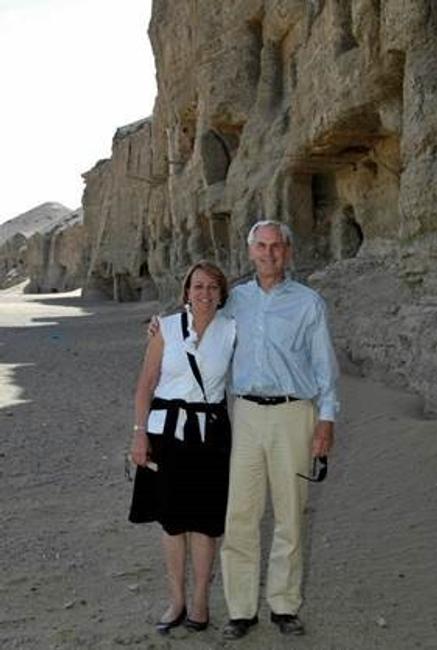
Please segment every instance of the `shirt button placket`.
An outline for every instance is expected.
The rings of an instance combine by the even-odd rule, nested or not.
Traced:
[[[259,301],[258,308],[256,313],[255,326],[256,330],[255,343],[255,364],[258,376],[262,369],[263,355],[264,324],[263,319],[263,311],[261,307],[261,301]]]

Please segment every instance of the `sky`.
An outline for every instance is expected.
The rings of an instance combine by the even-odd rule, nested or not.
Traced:
[[[18,215],[46,201],[61,203],[72,209],[79,208],[84,185],[81,174],[91,168],[99,159],[110,157],[112,138],[116,128],[150,115],[156,92],[154,62],[147,34],[152,0],[0,0],[0,223]]]

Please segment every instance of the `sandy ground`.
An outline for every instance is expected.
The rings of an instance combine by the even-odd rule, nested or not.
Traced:
[[[437,648],[437,423],[422,420],[418,398],[356,377],[342,378],[343,410],[327,482],[312,486],[308,518],[306,598],[301,614],[308,628],[305,638],[285,639],[268,623],[268,612],[263,597],[260,604],[260,623],[243,641],[223,643],[221,629],[226,617],[218,564],[212,591],[212,624],[206,632],[194,634],[179,628],[166,638],[155,634],[153,624],[165,607],[165,582],[157,526],[133,526],[126,521],[131,489],[123,474],[123,454],[128,444],[134,383],[143,353],[145,304],[83,303],[76,295],[24,296],[11,290],[0,293],[0,417],[1,517],[0,648],[25,650],[116,649],[122,647],[189,650],[231,647],[246,649],[352,650]],[[271,517],[268,511],[264,523],[264,546],[268,548]]]

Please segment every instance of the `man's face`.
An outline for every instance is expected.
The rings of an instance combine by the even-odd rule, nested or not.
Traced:
[[[256,230],[254,242],[249,247],[249,254],[250,260],[254,263],[259,279],[272,279],[279,280],[283,278],[285,269],[291,258],[291,247],[283,241],[281,233],[279,229],[273,226],[261,226]]]

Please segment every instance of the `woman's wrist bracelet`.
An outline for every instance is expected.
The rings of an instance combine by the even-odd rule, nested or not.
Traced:
[[[134,424],[133,429],[135,431],[145,431],[145,425],[142,425]]]

